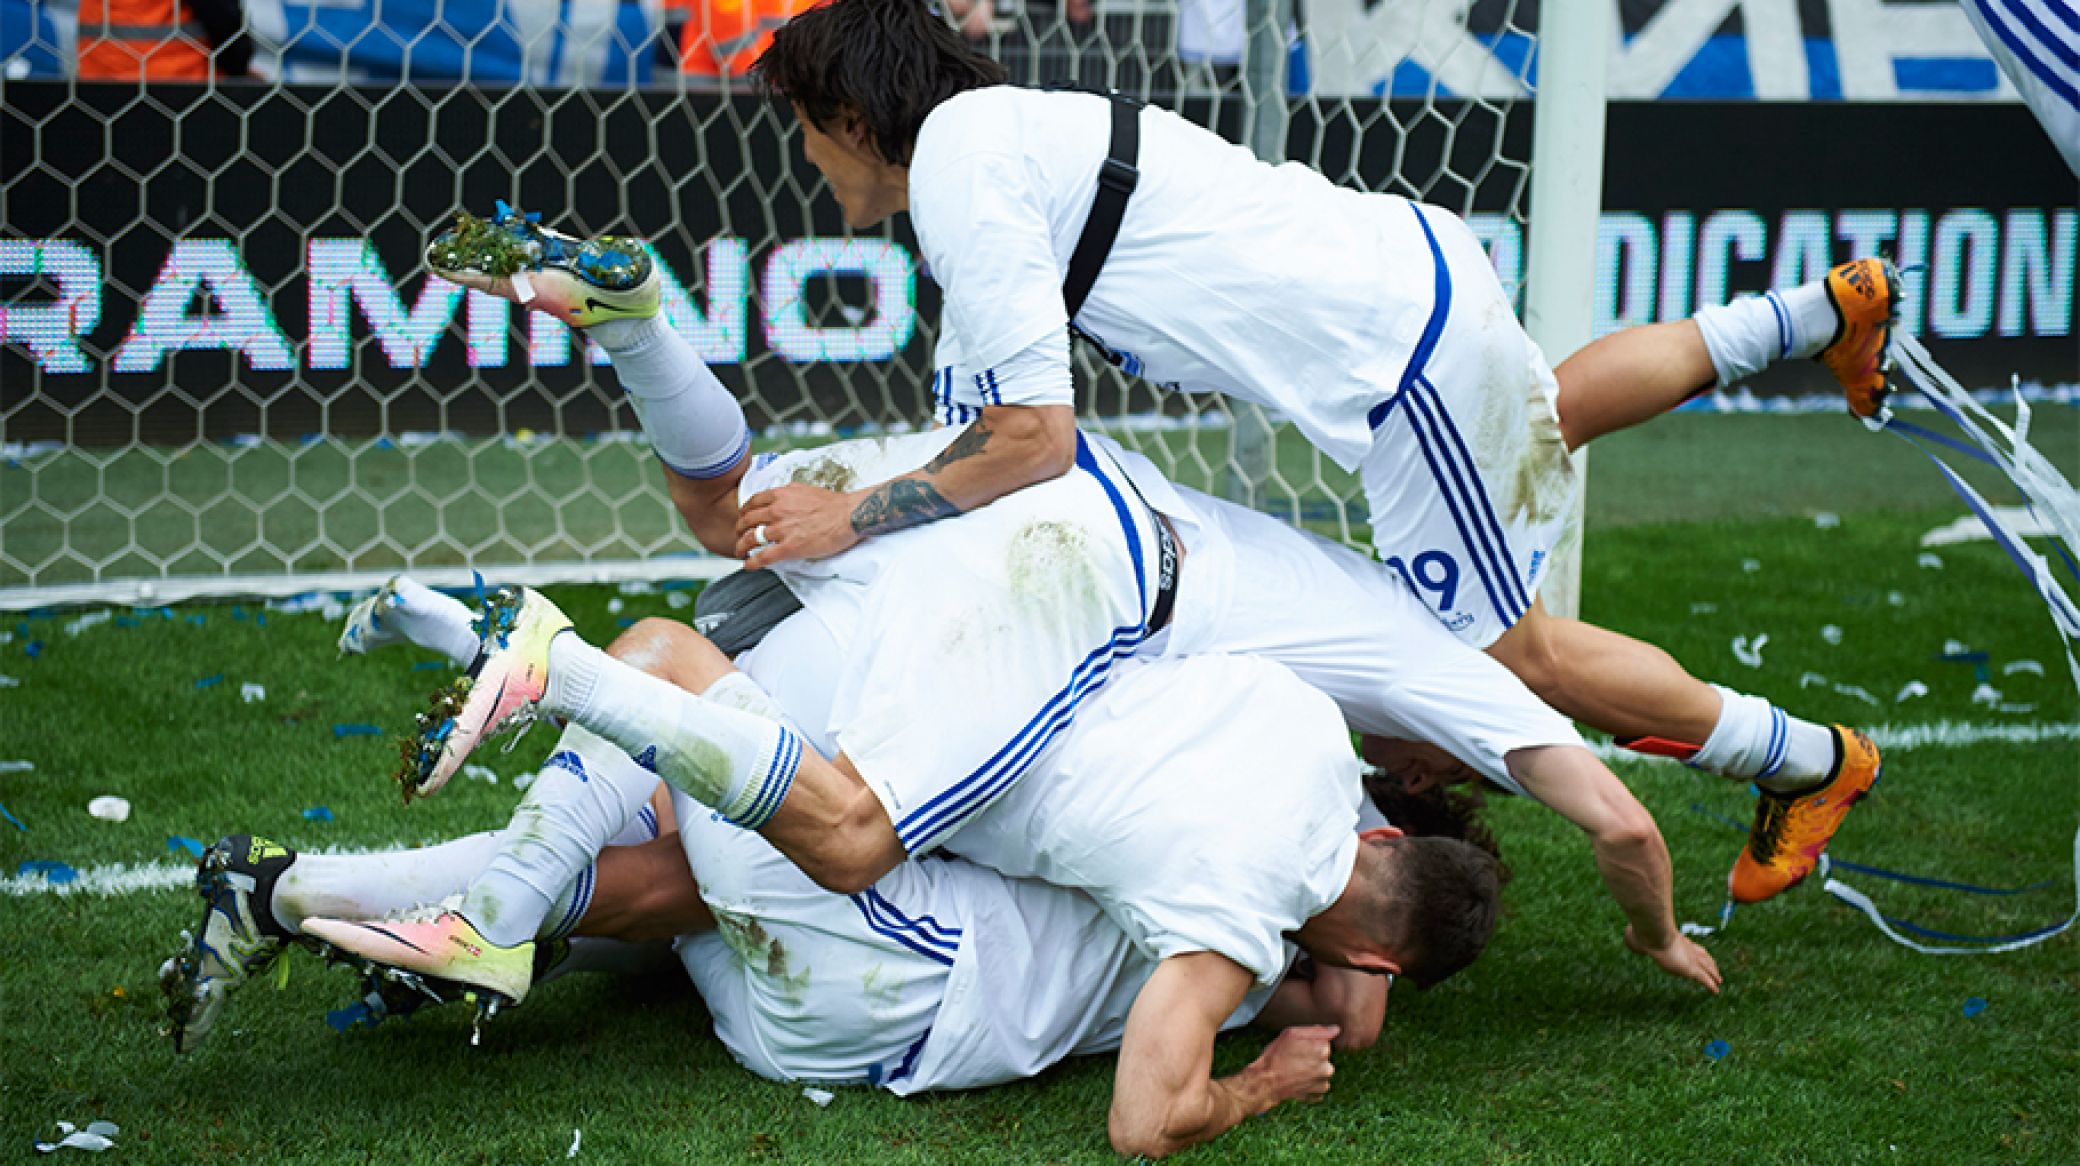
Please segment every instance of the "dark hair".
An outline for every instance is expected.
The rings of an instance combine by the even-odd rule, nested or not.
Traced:
[[[1401,774],[1368,766],[1363,775],[1365,793],[1390,823],[1412,836],[1452,838],[1471,844],[1496,859],[1498,885],[1508,885],[1514,874],[1500,853],[1498,841],[1482,815],[1486,800],[1478,786],[1467,790],[1432,783],[1418,792],[1410,790]]]
[[[1499,894],[1498,865],[1492,857],[1467,843],[1454,839],[1412,836],[1371,843],[1392,850],[1393,860],[1378,867],[1382,937],[1401,965],[1401,974],[1420,988],[1432,987],[1472,963],[1483,951],[1495,927]]]
[[[828,133],[831,122],[849,114],[861,118],[884,161],[907,165],[918,133],[927,115],[941,103],[964,91],[1004,83],[1007,74],[999,63],[973,51],[941,17],[921,0],[831,0],[797,15],[775,31],[771,44],[752,67],[762,91],[771,98],[794,104],[817,129]]]

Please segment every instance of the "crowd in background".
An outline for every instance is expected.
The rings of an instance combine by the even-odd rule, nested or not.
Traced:
[[[67,76],[109,82],[234,80],[470,82],[569,85],[656,84],[719,89],[745,74],[781,23],[815,0],[0,0],[0,63],[10,78]],[[1116,86],[1180,91],[1233,85],[1245,48],[1245,0],[943,0],[942,13],[964,36],[1005,63],[1015,80],[1030,84],[1078,77]],[[1123,63],[1136,77],[1118,76]]]

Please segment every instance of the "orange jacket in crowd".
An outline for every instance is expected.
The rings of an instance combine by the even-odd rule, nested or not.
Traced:
[[[818,0],[685,0],[686,20],[681,37],[680,68],[683,73],[706,77],[742,76],[770,44],[772,31]]]
[[[251,43],[243,34],[243,15],[238,0],[80,0],[78,11],[77,76],[84,80],[133,81],[207,81],[213,76],[243,76],[250,64]]]

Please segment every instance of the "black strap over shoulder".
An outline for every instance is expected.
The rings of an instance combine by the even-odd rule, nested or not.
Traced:
[[[1063,287],[1063,297],[1068,317],[1073,320],[1090,293],[1120,229],[1130,197],[1138,182],[1139,116],[1142,104],[1118,93],[1107,93],[1112,116],[1108,155],[1099,172],[1095,197],[1069,264]]]

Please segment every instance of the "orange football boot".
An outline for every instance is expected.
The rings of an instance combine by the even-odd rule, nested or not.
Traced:
[[[1811,872],[1851,807],[1871,789],[1881,775],[1880,753],[1867,736],[1857,730],[1835,725],[1836,763],[1828,778],[1817,787],[1795,795],[1762,790],[1747,846],[1741,852],[1728,878],[1729,896],[1738,904],[1762,902],[1797,884]]]
[[[1866,258],[1835,266],[1824,279],[1825,290],[1838,316],[1837,332],[1818,357],[1841,382],[1851,411],[1862,418],[1878,417],[1889,389],[1886,379],[1891,369],[1889,346],[1890,332],[1897,315],[1898,269],[1884,258]]]

